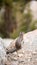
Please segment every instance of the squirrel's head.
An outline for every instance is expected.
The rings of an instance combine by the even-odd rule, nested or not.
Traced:
[[[23,38],[24,32],[20,32],[20,35],[19,36],[22,42]]]

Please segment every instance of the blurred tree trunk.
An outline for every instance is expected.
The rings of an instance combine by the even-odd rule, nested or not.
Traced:
[[[16,22],[12,16],[12,7],[10,5],[6,4],[5,5],[5,9],[4,16],[4,20],[3,31],[4,37],[10,37],[10,33],[14,31],[15,28],[16,30],[17,24],[16,26]]]
[[[13,32],[13,30],[12,27],[13,29],[12,25],[13,27],[12,22],[11,11],[11,7],[9,5],[5,4],[5,7],[4,18],[3,30],[4,37],[9,37],[9,34],[12,29]]]

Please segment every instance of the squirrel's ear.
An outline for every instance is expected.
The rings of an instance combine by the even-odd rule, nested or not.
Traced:
[[[20,32],[20,35],[23,35],[24,33],[25,32]]]

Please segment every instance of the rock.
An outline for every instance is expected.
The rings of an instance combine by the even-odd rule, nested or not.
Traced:
[[[29,32],[25,34],[24,35],[24,39],[23,37],[24,44],[22,45],[25,51],[26,50],[33,51],[37,50],[37,28],[36,30]]]
[[[10,64],[13,65],[18,65],[18,61],[14,61]]]
[[[14,42],[14,40],[13,39],[9,39],[5,38],[7,39],[2,39],[4,47],[6,48],[12,43],[10,42]]]
[[[5,61],[7,60],[6,56],[6,52],[2,42],[2,38],[0,38],[0,65],[4,65]]]
[[[18,54],[18,57],[22,57],[24,55],[22,54]]]
[[[14,48],[15,44],[14,43],[16,42],[17,38],[15,40],[11,39],[4,39],[0,38],[0,65],[4,65],[5,62],[7,65],[37,65],[37,28],[36,30],[28,32],[29,33],[24,34],[23,39],[21,43],[22,44],[22,48],[16,52],[12,53],[9,53],[7,56],[5,48],[9,48],[10,47],[11,49]],[[5,45],[8,44],[7,46]],[[9,46],[11,45],[11,47]],[[6,62],[6,60],[7,60],[7,61]]]

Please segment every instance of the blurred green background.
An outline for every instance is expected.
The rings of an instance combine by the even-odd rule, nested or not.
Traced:
[[[7,38],[16,38],[19,34],[21,32],[25,32],[26,33],[35,29],[37,29],[37,23],[37,18],[36,17],[35,17],[33,17],[32,12],[30,7],[30,3],[33,1],[31,0],[0,0],[0,37]],[[35,1],[37,2],[36,0]],[[31,4],[31,5],[32,5],[33,4]],[[36,7],[37,7],[37,6],[36,5]],[[34,13],[33,12],[33,14],[34,14]],[[33,19],[35,18],[36,19]]]

